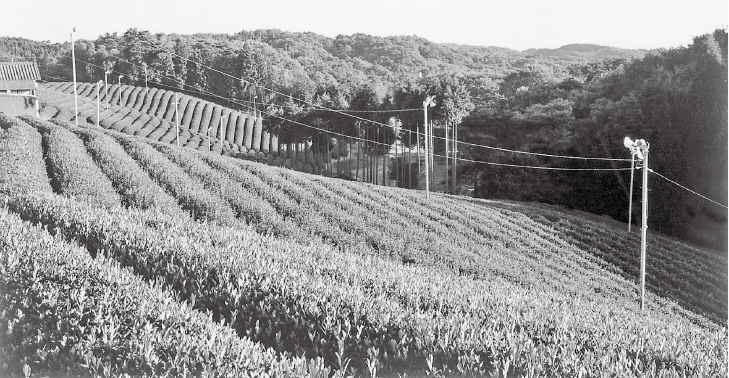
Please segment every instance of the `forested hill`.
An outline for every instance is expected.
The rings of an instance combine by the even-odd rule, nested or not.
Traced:
[[[313,137],[317,129],[363,138],[384,146],[394,144],[396,127],[380,130],[380,125],[321,110],[321,106],[349,111],[380,123],[399,120],[399,141],[409,144],[404,135],[422,125],[422,112],[398,110],[421,108],[425,97],[435,95],[438,100],[427,116],[442,130],[446,122],[461,124],[460,141],[522,151],[593,158],[625,158],[628,152],[622,145],[623,137],[643,138],[651,143],[651,169],[719,203],[715,205],[665,180],[651,182],[650,228],[725,251],[727,242],[727,130],[727,31],[723,29],[695,38],[692,45],[660,51],[628,50],[592,45],[568,45],[555,50],[536,49],[522,52],[505,48],[438,44],[416,36],[379,37],[361,34],[332,38],[312,33],[294,33],[278,30],[243,31],[235,34],[155,34],[131,28],[122,35],[108,33],[94,40],[77,40],[75,54],[78,80],[84,82],[103,80],[108,69],[112,83],[173,89],[238,110],[263,112],[265,127],[274,128],[283,142],[300,142]],[[464,159],[492,164],[468,163],[458,164],[457,178],[474,186],[476,196],[558,204],[628,221],[630,175],[604,171],[625,168],[554,159],[549,160],[464,147],[458,151]],[[0,59],[29,59],[38,61],[43,78],[50,81],[72,81],[70,44],[55,44],[0,37]],[[493,167],[493,163],[544,168],[540,172]],[[444,143],[435,143],[435,151],[445,156]],[[597,170],[582,174],[571,173],[575,170]],[[385,154],[388,147],[373,152]]]
[[[526,49],[524,53],[532,55],[555,57],[566,59],[583,59],[589,61],[597,59],[600,60],[618,58],[629,60],[633,58],[642,58],[650,51],[643,49],[625,49],[607,46],[603,46],[594,44],[569,44],[556,49],[536,48]],[[655,52],[653,49],[649,52]]]
[[[151,81],[179,86],[180,82],[199,89],[215,89],[207,80],[209,75],[197,66],[177,58],[175,54],[213,65],[219,64],[227,72],[254,68],[255,64],[243,68],[232,65],[224,58],[238,55],[241,50],[251,51],[263,65],[276,66],[271,70],[280,78],[271,83],[305,96],[325,93],[341,97],[340,105],[346,105],[356,89],[367,83],[379,89],[380,95],[408,80],[419,77],[448,73],[462,77],[468,84],[469,90],[474,97],[483,99],[507,75],[532,67],[539,67],[553,72],[558,77],[567,77],[570,66],[591,63],[599,63],[605,59],[643,57],[645,50],[626,50],[608,47],[578,51],[568,46],[561,48],[559,54],[545,53],[545,49],[523,52],[501,47],[484,47],[432,42],[418,36],[397,36],[381,37],[363,34],[343,35],[332,38],[308,32],[289,32],[276,29],[244,31],[231,35],[202,33],[193,35],[157,34],[131,29],[121,35],[107,34],[92,41],[78,40],[77,56],[80,60],[104,66],[123,73],[128,80],[143,81],[138,68],[131,67],[113,57],[121,57],[136,64],[145,64],[156,71],[150,73]],[[70,60],[70,45],[35,41],[14,37],[0,37],[0,61],[28,59],[37,61],[41,67],[41,73],[70,81]],[[77,62],[82,72],[80,80],[94,81],[103,75],[103,69],[88,66],[82,62]],[[266,79],[260,74],[249,79]],[[175,53],[170,55],[165,49]]]

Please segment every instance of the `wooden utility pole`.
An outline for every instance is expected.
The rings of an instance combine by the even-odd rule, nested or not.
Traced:
[[[119,90],[118,88],[119,95],[118,106],[121,106],[121,98],[122,94],[121,83],[121,79],[122,79],[124,75],[119,75],[118,80],[118,84]]]
[[[642,190],[642,212],[641,235],[641,250],[640,273],[640,308],[642,312],[645,307],[645,281],[646,259],[646,253],[647,221],[648,189],[648,162],[649,144],[642,139],[638,139],[634,142],[627,137],[623,140],[626,148],[630,149],[633,156],[637,156],[638,160],[642,162],[643,175]]]
[[[425,157],[426,161],[425,165],[426,177],[426,198],[430,198],[429,191],[430,193],[429,170],[429,142],[428,129],[427,108],[435,106],[435,96],[428,96],[423,102],[424,119],[425,137]]]
[[[228,116],[221,115],[220,120],[218,131],[219,136],[222,132],[222,128],[224,120],[227,119]],[[210,134],[211,128],[209,128],[208,131],[208,152],[211,152],[211,138],[212,138]],[[222,149],[222,134],[221,136],[221,151]]]
[[[102,81],[98,81],[96,86],[97,102],[97,117],[96,126],[99,127],[100,119],[99,120],[100,116],[100,92],[99,85],[100,85]]]
[[[417,151],[416,149],[417,158],[418,170],[417,168],[418,180],[418,189],[420,189],[420,180],[419,182],[420,177],[421,167],[420,146],[419,141],[420,143],[419,134],[419,127],[418,125],[416,131],[416,135]]]
[[[360,160],[361,144],[361,138],[360,125],[358,120],[357,122],[357,131],[358,129],[357,138],[357,151],[356,172],[356,176],[357,182],[359,179]]]
[[[643,312],[645,305],[645,281],[646,259],[646,245],[647,227],[648,229],[647,220],[648,188],[648,145],[644,143],[643,152],[643,168],[642,217],[641,242],[641,302],[640,307]]]
[[[449,122],[447,121],[446,120],[445,129],[445,173],[446,171],[445,185],[444,189],[446,193],[449,193],[448,187],[449,185],[448,175],[449,169],[448,171],[449,164],[448,143],[449,126]]]
[[[408,130],[409,139],[407,155],[408,171],[408,188],[411,189],[412,187],[412,179],[411,160],[412,138],[412,130]]]
[[[635,159],[635,153],[631,154],[631,177],[630,181],[629,200],[629,215],[628,230],[629,234],[631,232],[632,218],[632,197],[634,182]]]
[[[73,75],[74,97],[75,111],[74,115],[75,123],[76,127],[78,127],[78,111],[77,92],[76,71],[75,58],[74,35],[76,28],[74,27],[71,33],[71,41],[72,61]]]
[[[106,70],[105,73],[105,81],[104,79],[105,87],[105,93],[106,107],[107,111],[109,107],[108,86],[108,75],[113,71],[109,70]]]
[[[453,129],[454,127],[453,146],[452,150],[453,156],[453,170],[452,174],[453,182],[452,186],[453,194],[457,194],[458,189],[457,184],[457,168],[458,150],[457,141],[458,135],[457,137],[458,124],[454,122]]]
[[[174,93],[175,99],[175,112],[176,132],[176,142],[178,147],[180,146],[179,135],[179,125],[178,106],[178,101],[177,92]]]

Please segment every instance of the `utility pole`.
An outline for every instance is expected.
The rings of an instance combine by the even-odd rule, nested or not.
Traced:
[[[435,125],[433,124],[433,120],[430,120],[429,131],[430,133],[428,137],[430,138],[428,146],[430,146],[430,187],[435,189]]]
[[[109,107],[108,86],[108,75],[113,71],[109,70],[106,70],[104,74],[105,76],[105,81],[104,79],[105,85],[105,92],[106,106],[107,111]]]
[[[361,146],[361,138],[360,125],[359,121],[356,121],[357,127],[357,153],[356,170],[356,174],[355,176],[357,181],[359,181],[360,158]]]
[[[227,117],[228,116],[222,115],[221,114],[220,121],[218,131],[218,136],[222,131],[222,126],[224,121]],[[208,152],[211,152],[211,141],[212,135],[211,137],[210,132],[213,129],[208,126]]]
[[[426,177],[426,198],[430,199],[429,190],[430,192],[429,173],[429,152],[428,154],[429,148],[428,123],[427,114],[427,108],[435,106],[435,96],[428,96],[423,102],[424,119],[425,135],[425,155],[426,161],[425,165]]]
[[[635,153],[631,153],[631,177],[630,181],[629,200],[629,212],[628,233],[632,232],[631,231],[632,219],[632,201],[634,181],[635,159]]]
[[[457,163],[458,155],[457,136],[458,124],[454,122],[453,129],[454,127],[453,144],[452,152],[453,154],[453,173],[452,171],[453,182],[452,186],[453,194],[457,194]]]
[[[646,259],[646,247],[647,227],[648,229],[647,220],[648,188],[648,153],[649,145],[644,142],[643,153],[644,157],[643,162],[643,169],[642,216],[641,243],[641,311],[643,311],[645,306],[645,281]]]
[[[411,189],[412,187],[412,177],[411,160],[412,138],[412,130],[408,130],[409,139],[407,155],[408,171],[408,188]]]
[[[177,92],[174,93],[175,97],[175,112],[176,132],[176,142],[178,147],[180,146],[179,135],[179,125],[178,106],[178,101]]]
[[[419,126],[417,126],[416,133],[416,137],[417,151],[416,149],[417,158],[418,170],[417,168],[418,180],[418,190],[420,187],[420,180],[421,164],[420,159],[421,161],[420,152],[420,146],[419,141],[420,143],[419,134]]]
[[[96,126],[99,127],[100,119],[100,96],[99,85],[103,82],[98,80],[96,88],[97,100],[97,115]]]
[[[118,83],[119,89],[118,88],[119,95],[118,106],[121,106],[121,79],[122,79],[124,75],[119,75],[118,79]]]
[[[387,159],[389,156],[389,149],[390,145],[388,144],[389,140],[385,131],[384,129],[383,131],[383,138],[385,141],[385,152],[383,156],[383,162],[382,167],[383,165],[382,176],[382,185],[385,186],[387,185],[386,181],[387,175],[386,176],[387,168]]]
[[[76,74],[75,55],[74,34],[77,28],[73,27],[71,34],[72,65],[73,71],[74,101],[75,107],[75,111],[74,115],[76,128],[78,126],[78,112],[77,91]]]
[[[446,193],[449,193],[449,187],[448,189],[449,184],[448,175],[449,169],[448,171],[449,164],[448,143],[449,125],[449,121],[446,121],[445,126],[445,173],[446,171],[445,185],[444,189]]]
[[[642,139],[638,139],[634,142],[630,140],[627,136],[624,141],[625,147],[629,148],[634,156],[637,156],[638,160],[642,162],[643,175],[642,190],[642,213],[641,236],[641,250],[640,279],[641,291],[640,308],[642,312],[645,307],[645,280],[646,258],[647,218],[648,190],[648,160],[649,144]]]

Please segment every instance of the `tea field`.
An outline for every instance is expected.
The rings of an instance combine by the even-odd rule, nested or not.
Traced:
[[[437,194],[426,200],[423,192],[333,179],[158,142],[114,130],[90,126],[76,127],[65,121],[0,116],[0,376],[80,376],[420,377],[425,376],[548,377],[706,377],[727,375],[727,253],[698,248],[649,231],[646,311],[638,309],[639,232],[627,233],[625,224],[601,217],[540,204],[481,200]]]

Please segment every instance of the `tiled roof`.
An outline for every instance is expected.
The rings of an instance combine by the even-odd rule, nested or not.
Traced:
[[[34,62],[0,62],[0,80],[12,81],[27,80],[41,80],[41,79],[37,64]]]

